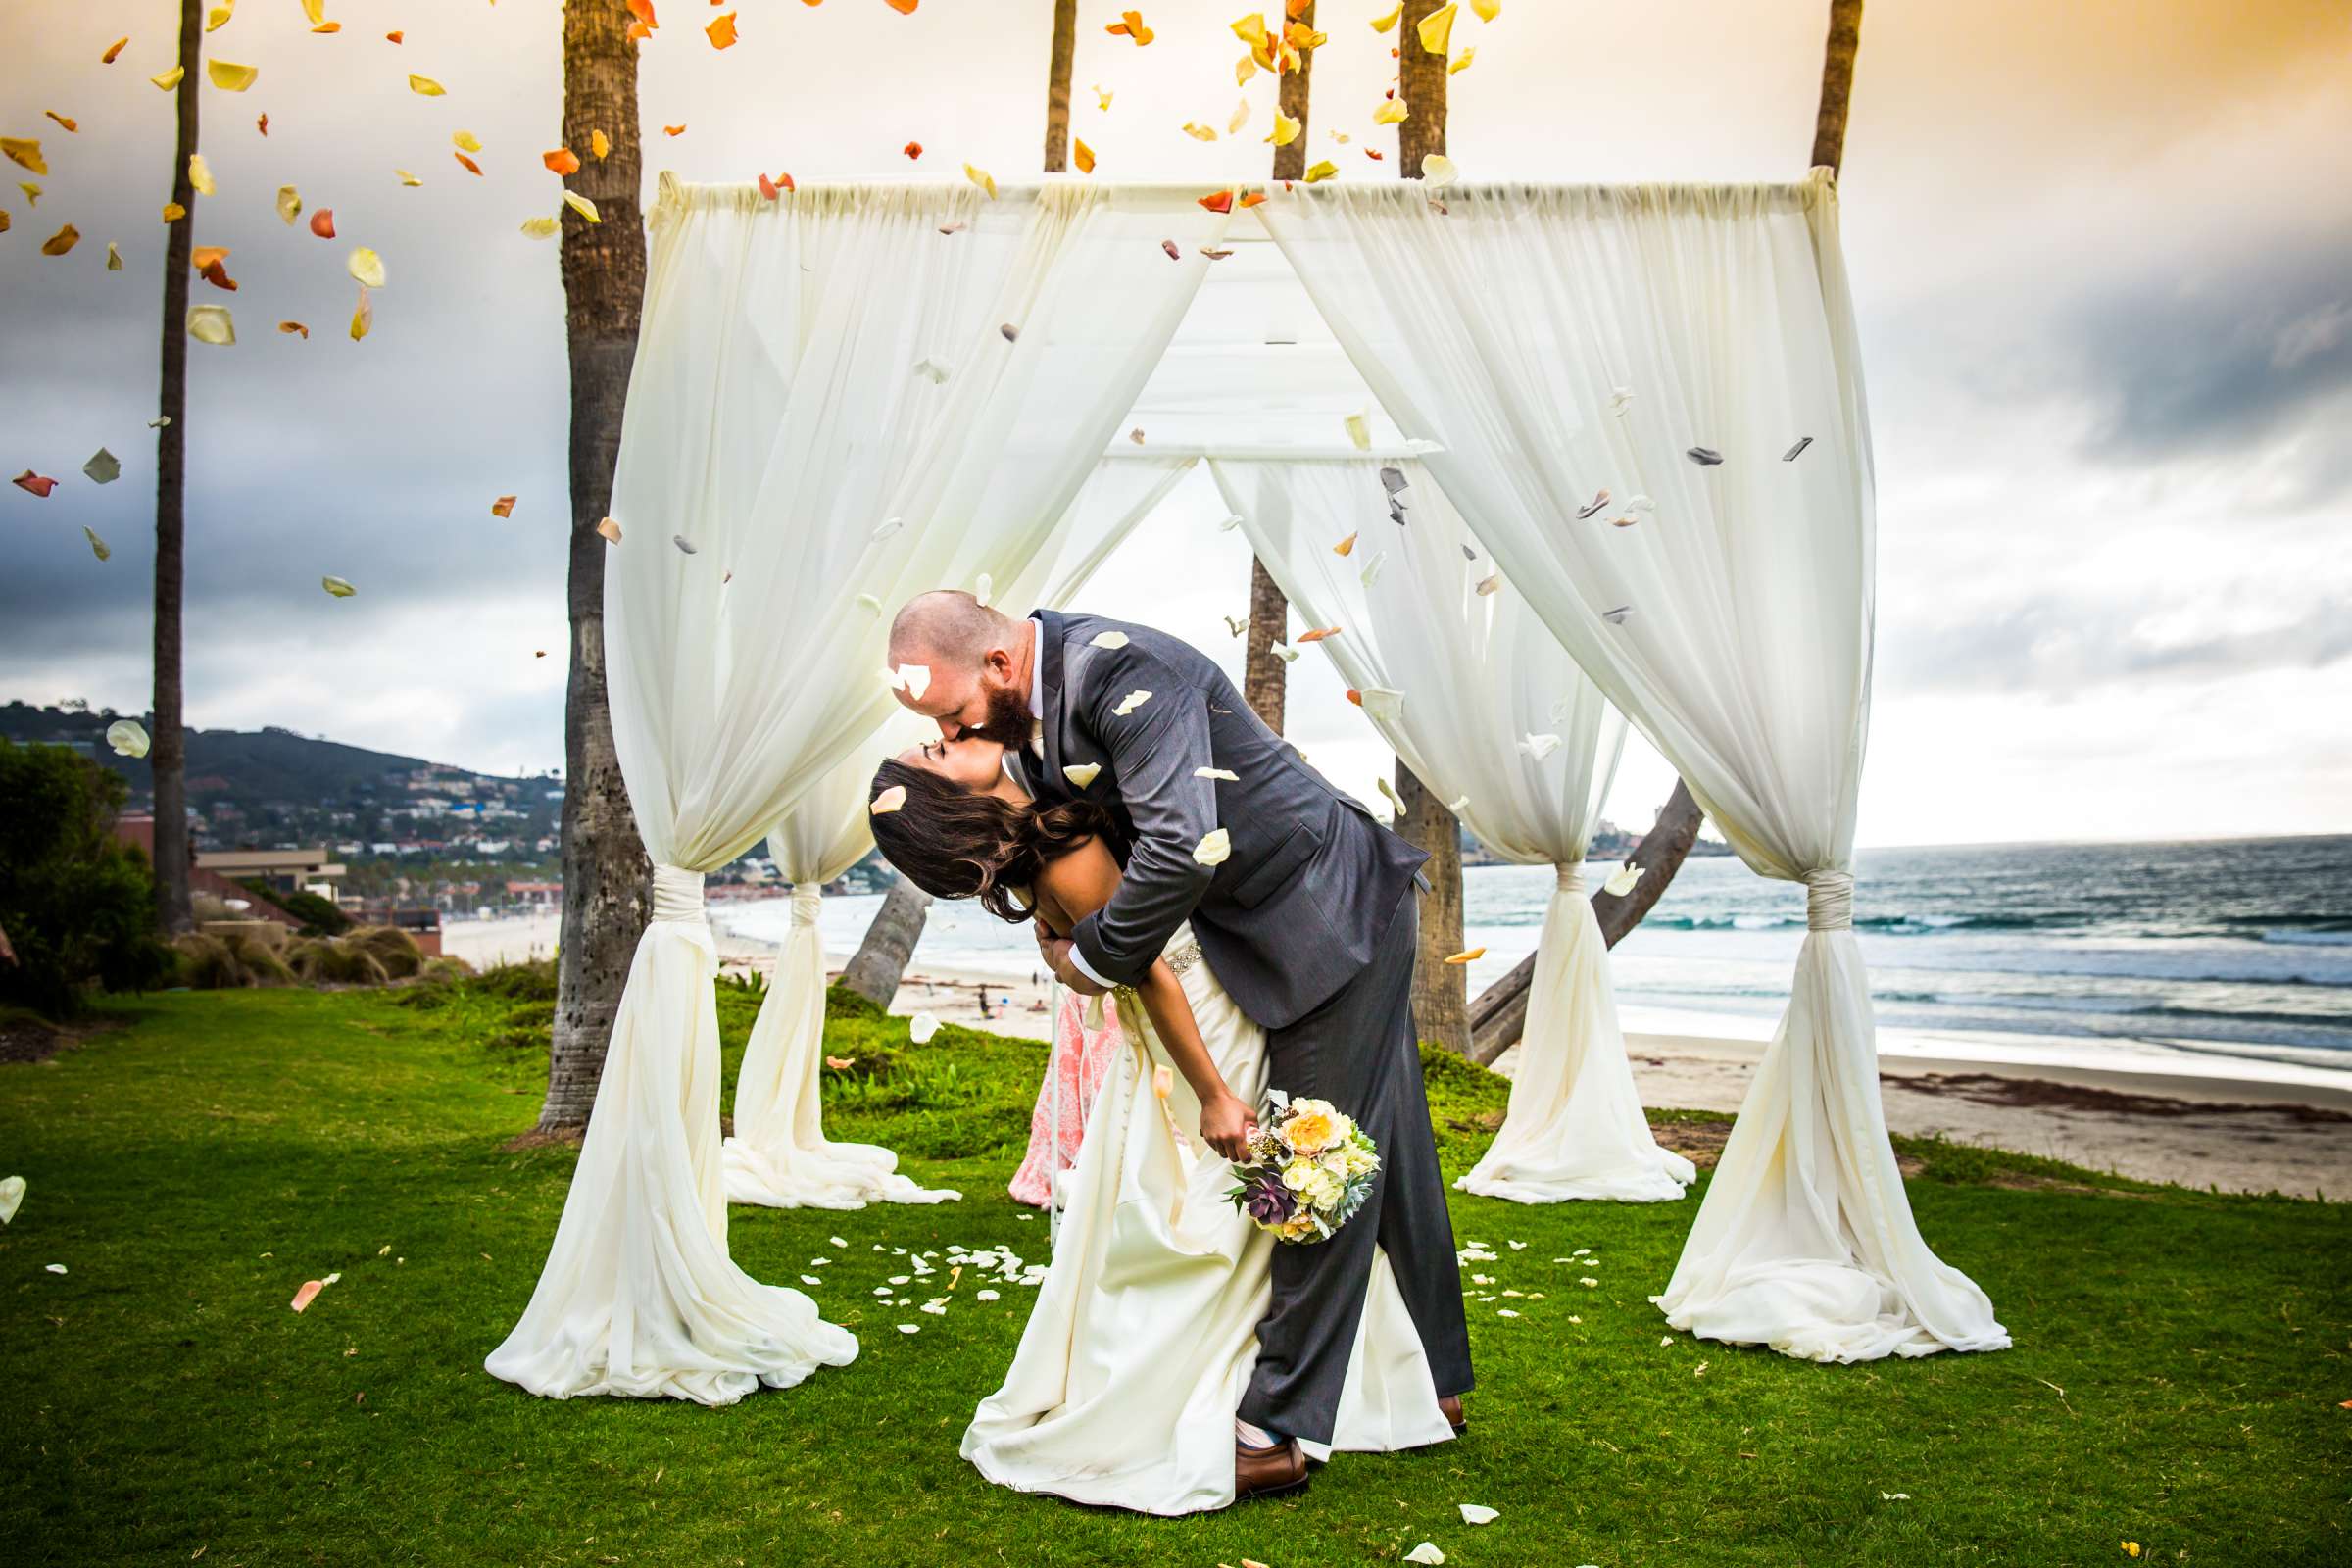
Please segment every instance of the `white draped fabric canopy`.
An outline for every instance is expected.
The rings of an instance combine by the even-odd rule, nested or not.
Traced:
[[[774,202],[748,187],[689,187],[664,176],[652,221],[652,260],[614,485],[613,516],[623,534],[607,565],[606,647],[616,751],[655,880],[656,906],[621,997],[578,1168],[533,1299],[488,1369],[536,1393],[671,1395],[718,1404],[854,1357],[857,1344],[797,1291],[756,1284],[728,1256],[718,1136],[714,946],[702,909],[701,878],[752,847],[887,715],[884,608],[930,586],[1013,580],[1036,562],[1185,313],[1227,220],[1182,195],[1064,182],[992,198],[970,185],[809,186]]]
[[[1384,740],[1493,852],[1510,861],[1555,866],[1506,1121],[1479,1166],[1455,1184],[1468,1192],[1537,1203],[1577,1199],[1674,1200],[1696,1174],[1688,1160],[1657,1146],[1642,1110],[1618,1023],[1603,937],[1582,885],[1581,868],[1623,746],[1624,725],[1520,595],[1498,591],[1494,562],[1477,549],[1461,516],[1414,460],[1211,460],[1211,467],[1254,551],[1306,621],[1343,630],[1321,642]],[[1393,520],[1387,473],[1401,482],[1402,527]]]
[[[1410,184],[1302,187],[1259,212],[1358,370],[1404,432],[1440,444],[1425,460],[1443,489],[1579,664],[1671,761],[1751,869],[1807,886],[1809,921],[1789,1006],[1760,1067],[1661,1303],[1671,1323],[1700,1336],[1838,1361],[2007,1345],[1984,1293],[1935,1255],[1917,1230],[1884,1124],[1867,978],[1850,923],[1852,847],[1871,670],[1874,528],[1872,456],[1832,182],[1823,170],[1802,182],[1776,186],[1496,187],[1431,193]]]

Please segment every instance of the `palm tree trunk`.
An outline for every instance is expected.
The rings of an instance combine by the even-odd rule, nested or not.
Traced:
[[[1396,169],[1400,177],[1412,178],[1420,176],[1423,158],[1432,153],[1443,154],[1446,149],[1447,80],[1446,58],[1424,51],[1419,38],[1419,24],[1444,4],[1444,0],[1405,0],[1396,33],[1399,51],[1397,95],[1407,104],[1408,117],[1398,124],[1398,155]]]
[[[646,273],[646,249],[639,201],[641,155],[636,89],[636,44],[625,35],[631,15],[613,0],[568,0],[564,13],[564,144],[585,155],[569,183],[596,204],[604,221],[590,225],[576,214],[565,217],[561,263],[566,297],[571,401],[569,470],[572,516],[566,592],[572,638],[566,699],[566,788],[563,812],[564,905],[549,1086],[538,1128],[561,1134],[584,1126],[594,1102],[612,1026],[637,941],[650,912],[650,866],[636,831],[617,763],[607,690],[603,629],[605,552],[611,547],[595,530],[608,510]],[[600,161],[589,152],[598,130],[610,137],[610,154]]]
[[[157,413],[165,421],[159,429],[153,624],[153,706],[149,759],[154,802],[154,879],[159,926],[170,934],[193,929],[189,888],[190,847],[186,821],[182,607],[184,578],[184,497],[186,419],[187,324],[195,194],[190,175],[190,159],[198,151],[203,6],[200,0],[181,0],[177,60],[184,73],[176,90],[176,137],[172,199],[186,214],[169,225],[161,343],[161,380]]]
[[[1815,136],[1809,167],[1828,167],[1835,172],[1840,170],[1864,0],[1832,0]]]
[[[1074,59],[1077,0],[1055,0],[1051,52],[1044,168],[1047,172],[1066,172],[1068,166],[1071,87]]]
[[[1283,732],[1287,690],[1287,664],[1272,650],[1288,639],[1288,601],[1262,563],[1253,556],[1250,577],[1250,613],[1245,655],[1244,695],[1253,711],[1278,735]],[[1274,148],[1271,176],[1279,181],[1303,178],[1309,142],[1312,50],[1302,50],[1296,70],[1283,74],[1277,87],[1280,113],[1299,122],[1300,131],[1291,142]],[[1299,10],[1296,20],[1311,29],[1315,19],[1312,0]]]
[[[838,983],[887,1010],[895,995],[924,925],[931,897],[903,876],[896,881]]]

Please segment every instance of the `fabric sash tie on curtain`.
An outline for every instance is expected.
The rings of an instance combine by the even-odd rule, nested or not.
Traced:
[[[1560,862],[1554,866],[1556,891],[1564,895],[1579,897],[1584,896],[1585,886],[1581,862]]]
[[[1835,869],[1819,869],[1807,873],[1804,878],[1807,891],[1807,924],[1810,931],[1849,930],[1852,925],[1852,906],[1855,882],[1851,873]]]
[[[790,897],[790,922],[795,929],[813,926],[817,923],[822,900],[821,887],[805,884],[794,884]]]
[[[703,894],[705,874],[669,865],[657,864],[652,868],[653,919],[657,921],[706,921]]]

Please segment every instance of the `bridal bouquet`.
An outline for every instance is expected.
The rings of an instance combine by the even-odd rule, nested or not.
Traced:
[[[1254,1130],[1248,1160],[1232,1167],[1238,1183],[1227,1197],[1258,1226],[1285,1242],[1313,1243],[1330,1238],[1367,1200],[1380,1163],[1374,1140],[1327,1101],[1310,1099],[1293,1100],[1280,1090],[1270,1093],[1273,1115]]]

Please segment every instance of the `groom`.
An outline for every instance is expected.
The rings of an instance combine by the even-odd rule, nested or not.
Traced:
[[[1113,899],[1061,941],[1038,928],[1042,954],[1060,981],[1086,996],[1137,981],[1187,917],[1213,973],[1247,1015],[1266,1030],[1271,1087],[1335,1102],[1377,1140],[1383,1167],[1368,1203],[1328,1242],[1274,1248],[1270,1309],[1258,1327],[1259,1356],[1236,1419],[1237,1496],[1296,1486],[1306,1474],[1298,1440],[1330,1440],[1377,1247],[1384,1250],[1416,1326],[1447,1419],[1462,1430],[1461,1395],[1473,1386],[1458,1268],[1421,1077],[1409,991],[1416,951],[1418,867],[1427,858],[1312,770],[1257,717],[1218,667],[1191,645],[1146,626],[1042,610],[1017,622],[956,589],[912,598],[892,622],[891,667],[925,666],[929,679],[901,684],[898,699],[954,737],[968,731],[1001,741],[1022,786],[1043,806],[1083,797],[1107,807],[1125,842],[1112,845],[1125,869]],[[1221,828],[1231,847],[1221,863],[1204,863],[1194,852]]]

